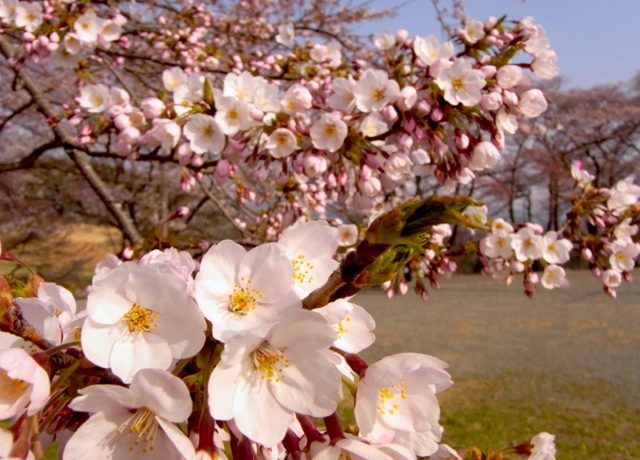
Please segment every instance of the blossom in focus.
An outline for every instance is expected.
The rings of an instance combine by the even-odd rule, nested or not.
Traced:
[[[294,269],[282,246],[274,243],[263,244],[247,251],[235,242],[228,240],[224,240],[211,248],[203,257],[198,275],[195,280],[194,296],[205,317],[212,323],[212,333],[214,338],[226,342],[238,333],[254,330],[255,334],[265,333],[283,311],[300,305],[294,291]]]
[[[622,274],[620,271],[613,269],[607,269],[602,274],[602,281],[605,286],[611,288],[617,288],[622,282]]]
[[[295,84],[289,87],[281,101],[282,108],[285,113],[293,114],[298,112],[302,112],[311,108],[312,102],[312,96],[307,88],[299,84]]]
[[[283,438],[297,413],[318,417],[328,416],[334,412],[341,397],[341,383],[339,371],[328,358],[326,353],[336,338],[334,331],[319,314],[295,308],[280,316],[278,321],[264,338],[250,333],[238,334],[226,344],[219,363],[213,370],[208,384],[209,406],[212,417],[217,420],[233,420],[240,431],[253,441],[268,447],[276,446]]]
[[[358,353],[371,345],[375,340],[375,336],[373,332],[375,328],[375,322],[372,316],[362,307],[343,299],[339,299],[313,311],[322,315],[335,331],[337,336],[333,346],[349,353]]]
[[[365,112],[379,111],[386,105],[394,102],[398,99],[400,92],[398,83],[394,80],[390,80],[387,73],[381,70],[367,69],[361,76],[354,86],[354,93],[357,107],[360,111]]]
[[[82,107],[90,113],[101,113],[110,107],[112,103],[110,90],[106,85],[100,84],[95,85],[89,85],[82,88],[80,93],[79,102],[80,106]]]
[[[157,460],[175,460],[195,458],[195,450],[190,440],[175,424],[186,422],[191,413],[193,406],[188,389],[182,380],[166,371],[155,369],[142,369],[135,374],[128,389],[117,385],[92,385],[79,390],[79,395],[70,404],[72,410],[91,413],[90,418],[78,428],[66,444],[62,455],[63,460],[85,460],[89,451],[92,459],[101,460],[132,460],[141,458]]]
[[[299,221],[283,231],[278,241],[290,263],[293,270],[292,278],[294,282],[294,289],[297,295],[302,299],[325,283],[330,275],[339,265],[333,257],[338,246],[339,231],[324,221],[313,221],[307,222]]]
[[[333,152],[337,151],[343,144],[348,132],[347,124],[339,117],[333,114],[326,113],[321,115],[319,119],[311,126],[310,133],[313,145],[318,149]]]
[[[137,371],[144,368],[169,369],[175,360],[193,356],[202,348],[205,338],[205,321],[193,300],[187,294],[187,283],[168,265],[160,263],[143,265],[127,262],[115,268],[102,279],[94,283],[87,299],[88,316],[82,328],[81,340],[84,354],[93,363],[104,368],[109,368],[126,383],[130,382]]]
[[[531,65],[531,67],[535,75],[543,79],[551,79],[557,77],[559,70],[557,64],[557,55],[553,50],[548,50],[538,55]]]
[[[632,242],[632,237],[637,234],[638,230],[638,225],[631,225],[631,218],[626,218],[618,224],[614,230],[614,234],[615,238],[619,241]]]
[[[450,375],[445,371],[447,364],[431,356],[417,353],[402,353],[388,356],[369,366],[364,377],[360,381],[356,396],[355,417],[360,430],[360,436],[368,441],[378,443],[395,443],[407,446],[418,456],[428,456],[437,451],[442,429],[439,424],[440,409],[435,394],[448,388],[452,383]]]
[[[190,141],[190,145],[192,152],[200,154],[205,153],[220,154],[225,147],[225,136],[220,126],[213,117],[203,114],[196,114],[189,118],[189,120],[184,126],[183,130],[184,136]]]
[[[23,414],[32,415],[44,408],[50,394],[50,384],[49,377],[43,368],[24,350],[20,348],[5,348],[0,350],[0,420],[12,419]]]

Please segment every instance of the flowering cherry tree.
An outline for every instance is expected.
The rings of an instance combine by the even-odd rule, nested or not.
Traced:
[[[569,285],[564,267],[573,254],[583,257],[610,296],[630,275],[640,252],[638,229],[640,188],[631,176],[604,188],[579,161],[571,166],[573,193],[565,222],[546,233],[539,224],[489,219],[487,205],[456,192],[499,163],[508,135],[535,121],[548,107],[536,80],[556,77],[558,60],[542,27],[530,19],[466,19],[444,43],[432,35],[411,37],[404,31],[378,36],[370,47],[349,32],[348,25],[377,15],[363,8],[351,10],[333,2],[244,1],[234,4],[140,1],[89,2],[0,0],[0,49],[15,86],[47,120],[48,140],[26,156],[4,165],[6,170],[34,163],[45,153],[69,155],[130,243],[120,258],[110,255],[96,267],[85,309],[79,309],[70,291],[32,275],[26,283],[14,277],[0,278],[0,418],[7,421],[0,448],[2,456],[38,458],[60,446],[61,458],[167,458],[454,459],[466,454],[443,444],[437,395],[453,384],[445,362],[426,354],[400,353],[370,364],[357,354],[374,342],[375,319],[351,298],[363,289],[383,285],[388,295],[405,294],[411,285],[420,297],[455,270],[450,242],[454,226],[470,228],[475,238],[464,249],[477,255],[487,274],[508,283],[521,276],[526,295]],[[144,172],[152,163],[169,165],[167,180],[177,181],[186,195],[199,188],[241,234],[241,241],[200,242],[190,248],[170,248],[144,235],[97,171],[98,164],[120,164]],[[555,458],[554,435],[541,433],[498,454],[543,459]],[[56,71],[71,83],[51,90],[43,76]],[[192,210],[179,207],[167,219],[186,217]],[[23,264],[14,254],[1,253],[3,259]],[[355,418],[354,428],[344,423],[345,412]],[[204,252],[197,260],[186,249]],[[429,193],[436,186],[447,195]]]

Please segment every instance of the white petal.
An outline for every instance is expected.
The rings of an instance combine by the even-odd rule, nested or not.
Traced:
[[[132,394],[129,389],[118,385],[108,385],[91,385],[79,390],[80,396],[76,397],[69,405],[74,411],[89,412],[91,413],[100,412],[108,413],[113,412],[122,412],[127,409],[140,407],[134,399]]]
[[[268,447],[272,447],[278,444],[284,437],[289,426],[294,420],[293,413],[283,408],[270,393],[267,387],[266,380],[253,372],[248,375],[241,376],[238,380],[238,386],[235,393],[233,402],[236,425],[240,431],[252,440]]]
[[[192,403],[189,391],[183,381],[179,378],[166,371],[158,369],[141,369],[134,376],[130,386],[130,390],[135,397],[137,402],[151,410],[159,416],[171,422],[178,423],[184,422],[189,416],[192,410]]]
[[[172,362],[171,350],[165,340],[151,333],[137,333],[128,335],[114,343],[110,357],[110,366],[115,375],[119,377],[126,383],[130,383],[138,370],[146,368],[167,369],[171,366]]]
[[[83,352],[86,358],[93,363],[101,367],[106,368],[110,368],[110,357],[112,352],[113,344],[122,337],[124,333],[124,329],[118,325],[104,325],[94,322],[88,316],[83,325],[81,331],[81,341]]]
[[[173,424],[166,421],[159,417],[155,417],[161,428],[164,432],[171,443],[184,459],[193,459],[195,456],[195,450],[193,445],[187,436],[177,427]]]

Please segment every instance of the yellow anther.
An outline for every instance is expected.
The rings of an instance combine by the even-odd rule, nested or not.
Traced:
[[[129,331],[130,332],[149,332],[157,327],[156,321],[157,313],[136,304],[134,304],[131,308],[128,313],[124,315],[123,320]]]

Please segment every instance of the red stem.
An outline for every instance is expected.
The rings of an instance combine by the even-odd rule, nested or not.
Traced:
[[[331,445],[335,445],[336,442],[345,437],[342,429],[340,421],[335,411],[333,414],[329,416],[324,418],[326,429],[331,441]]]

